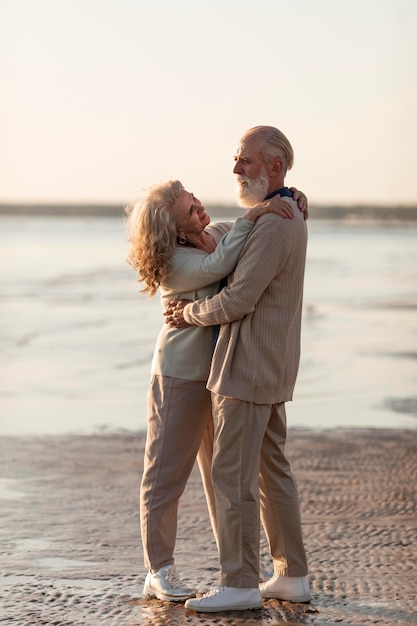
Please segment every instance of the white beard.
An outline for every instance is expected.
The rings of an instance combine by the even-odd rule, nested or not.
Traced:
[[[240,207],[245,208],[250,208],[259,202],[263,201],[268,192],[269,184],[269,179],[264,168],[256,179],[252,179],[246,176],[236,176],[237,190],[237,200]],[[246,184],[242,184],[243,181]]]

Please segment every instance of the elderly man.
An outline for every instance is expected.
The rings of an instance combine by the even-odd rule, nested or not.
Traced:
[[[306,556],[303,543],[297,486],[285,453],[286,431],[285,401],[291,401],[299,365],[302,300],[307,238],[306,224],[302,214],[296,210],[293,220],[284,220],[271,213],[260,218],[249,236],[228,286],[214,296],[188,304],[182,301],[167,311],[167,320],[174,325],[221,325],[207,386],[211,390],[215,432],[212,473],[215,489],[221,571],[221,586],[200,597],[187,600],[186,607],[196,611],[212,612],[261,608],[263,597],[298,602],[310,601]],[[293,150],[287,138],[277,128],[259,125],[245,133],[238,146],[234,170],[237,179],[239,204],[244,208],[278,194],[291,200],[292,193],[284,184],[286,172],[293,166]],[[269,544],[274,566],[274,577],[259,585],[260,516]]]

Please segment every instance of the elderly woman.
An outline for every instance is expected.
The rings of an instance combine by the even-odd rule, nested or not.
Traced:
[[[214,344],[213,328],[193,326],[177,329],[164,324],[158,336],[151,368],[151,379],[148,391],[148,425],[140,501],[141,529],[145,565],[148,569],[144,590],[144,597],[156,597],[164,601],[183,601],[194,594],[194,590],[186,587],[179,577],[174,564],[178,504],[197,456],[213,531],[217,541],[217,533],[214,496],[211,479],[212,437],[211,396],[206,386]],[[233,223],[225,222],[212,223],[201,202],[178,181],[174,180],[152,187],[143,199],[128,214],[127,228],[130,246],[127,261],[136,270],[143,285],[142,291],[152,297],[160,289],[162,307],[175,298],[194,300],[216,294],[222,278],[227,276],[235,267],[241,250],[256,220],[267,212],[275,212],[283,218],[292,218],[292,207],[279,197],[260,203],[248,210]],[[301,210],[306,208],[306,196],[294,190]]]

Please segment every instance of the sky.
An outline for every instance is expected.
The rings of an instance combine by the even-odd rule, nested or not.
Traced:
[[[237,141],[247,129],[260,124],[276,126],[287,135],[295,151],[295,163],[285,182],[305,191],[310,201],[323,204],[340,203],[417,204],[417,0],[155,0],[0,0],[0,202],[134,202],[153,184],[175,177],[205,203],[235,203],[235,184],[232,170]]]

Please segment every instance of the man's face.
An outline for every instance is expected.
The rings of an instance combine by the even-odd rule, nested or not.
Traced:
[[[234,158],[235,164],[233,171],[236,176],[237,190],[237,199],[240,206],[244,208],[249,208],[262,201],[268,193],[269,185],[269,178],[267,174],[260,149],[260,143],[256,136],[250,136],[241,140],[237,147],[236,154]]]

